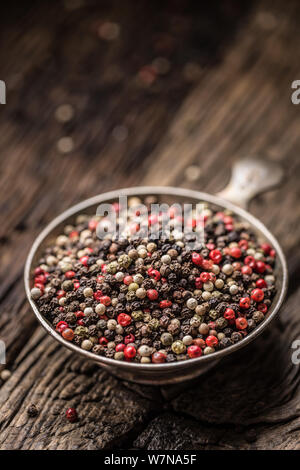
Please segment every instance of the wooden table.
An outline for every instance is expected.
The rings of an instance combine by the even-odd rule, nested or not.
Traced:
[[[300,449],[299,367],[291,362],[293,340],[300,339],[298,278],[300,274],[299,247],[299,199],[300,107],[291,103],[291,82],[300,78],[299,56],[300,44],[300,5],[298,1],[264,0],[256,3],[235,1],[211,2],[205,8],[202,2],[179,1],[161,6],[159,2],[138,1],[82,2],[67,0],[63,2],[37,2],[30,8],[12,3],[2,18],[0,64],[0,78],[7,84],[7,104],[0,106],[1,281],[0,286],[0,336],[7,346],[7,368],[12,372],[11,377],[0,385],[0,449],[89,449],[112,448],[165,449]],[[225,360],[222,365],[191,384],[162,388],[140,386],[120,381],[61,347],[38,325],[26,299],[22,280],[24,261],[35,236],[55,216],[76,202],[107,190],[134,185],[155,184],[188,187],[214,193],[226,184],[231,165],[238,158],[249,153],[283,163],[287,176],[281,188],[261,197],[251,205],[251,212],[261,219],[281,242],[288,259],[290,279],[289,293],[279,318],[254,345]],[[81,418],[75,425],[65,421],[65,408],[75,405]],[[35,418],[29,417],[26,410],[30,404],[36,404],[40,414]],[[168,60],[158,61],[160,74],[151,64],[157,56]],[[66,103],[72,107],[58,108]]]

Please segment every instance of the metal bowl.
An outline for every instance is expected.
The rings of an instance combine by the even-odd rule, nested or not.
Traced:
[[[42,231],[33,244],[26,261],[24,276],[26,294],[37,319],[50,335],[63,345],[75,353],[80,354],[86,358],[97,363],[111,373],[123,379],[139,383],[157,385],[176,383],[196,377],[214,366],[225,356],[234,352],[252,342],[267,327],[277,314],[285,297],[287,288],[287,267],[285,257],[279,244],[275,238],[260,221],[244,209],[220,196],[215,196],[197,191],[172,187],[134,187],[132,188],[113,191],[90,198],[72,207],[57,217]],[[120,195],[137,196],[157,195],[160,201],[170,203],[181,202],[196,203],[200,201],[204,201],[220,207],[222,209],[229,209],[239,216],[243,220],[249,222],[259,237],[264,239],[272,245],[277,253],[275,274],[277,285],[277,293],[273,300],[272,305],[265,319],[258,327],[239,342],[225,349],[206,356],[174,363],[154,364],[143,364],[124,362],[96,355],[81,348],[63,339],[42,315],[30,295],[33,270],[45,247],[50,245],[61,232],[66,224],[72,224],[79,213],[95,214],[97,206],[104,202],[114,202]],[[240,202],[245,206],[253,196],[277,184],[283,175],[276,165],[252,159],[239,162],[234,168],[232,179],[229,185],[221,195],[234,200],[238,197]],[[265,171],[268,171],[268,183],[265,178]]]

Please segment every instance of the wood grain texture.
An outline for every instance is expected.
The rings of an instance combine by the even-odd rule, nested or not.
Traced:
[[[80,8],[70,9],[71,2],[33,2],[31,7],[12,4],[1,19],[0,78],[7,83],[7,105],[0,107],[0,240],[2,245],[0,268],[0,337],[7,345],[7,366],[12,372],[10,379],[0,384],[0,449],[89,449],[112,448],[164,449],[299,449],[300,419],[300,389],[299,366],[291,364],[292,342],[300,337],[298,277],[300,273],[299,246],[299,199],[300,107],[291,103],[291,81],[300,78],[299,58],[300,44],[299,26],[300,6],[298,1],[265,0],[261,2],[213,1],[205,6],[197,2],[137,2],[116,1],[85,1]],[[289,295],[279,317],[255,344],[223,361],[221,365],[192,383],[160,388],[141,386],[120,381],[62,348],[38,326],[26,300],[22,280],[24,261],[34,237],[55,216],[76,202],[107,190],[134,185],[177,185],[214,193],[222,188],[228,180],[232,164],[238,157],[255,154],[283,163],[287,176],[280,189],[259,197],[251,205],[251,212],[262,220],[280,241],[288,258],[290,277]],[[157,77],[151,85],[140,83],[139,70],[161,55],[170,61],[170,71]],[[114,41],[104,41],[97,33],[100,23],[110,20],[120,25],[120,37]],[[56,108],[66,102],[74,108],[74,117],[66,124],[55,119]],[[72,137],[74,149],[63,155],[57,148],[58,140],[65,136]],[[81,420],[75,424],[66,423],[64,410],[75,404]],[[200,168],[199,179],[191,181],[185,169],[193,164]],[[39,416],[30,419],[26,410],[32,402],[39,408]],[[118,125],[125,129],[125,137],[118,138]]]

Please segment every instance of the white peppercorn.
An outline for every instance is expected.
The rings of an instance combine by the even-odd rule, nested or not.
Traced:
[[[33,288],[32,288],[30,292],[31,296],[32,299],[35,300],[39,299],[41,297],[42,293],[40,289],[35,287]]]
[[[186,306],[191,310],[195,310],[195,308],[196,308],[198,304],[197,300],[193,298],[189,298],[186,303]]]

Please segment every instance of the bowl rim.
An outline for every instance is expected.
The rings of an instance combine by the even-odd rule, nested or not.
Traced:
[[[72,206],[53,219],[39,234],[35,239],[28,254],[25,264],[24,273],[24,281],[27,298],[38,320],[47,332],[65,347],[103,366],[134,371],[153,372],[183,369],[188,365],[197,367],[198,364],[220,359],[244,347],[261,334],[274,318],[280,309],[286,295],[288,283],[287,263],[283,252],[277,240],[261,221],[246,210],[220,197],[199,191],[169,186],[138,186],[119,189],[103,193],[84,200]],[[84,350],[78,346],[67,341],[55,331],[47,320],[43,317],[30,294],[30,286],[32,263],[36,252],[48,235],[59,225],[72,216],[87,209],[91,206],[123,196],[140,196],[142,195],[157,195],[183,197],[187,197],[217,205],[230,210],[248,221],[265,236],[275,249],[277,258],[280,262],[282,270],[282,281],[280,293],[277,302],[262,323],[240,341],[224,349],[205,356],[171,363],[153,364],[145,364],[125,362],[97,355],[89,351]]]

